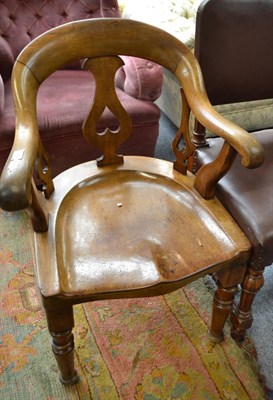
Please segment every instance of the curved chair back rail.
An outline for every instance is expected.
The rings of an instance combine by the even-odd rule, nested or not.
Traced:
[[[253,167],[262,161],[258,154],[260,150],[258,144],[250,143],[246,144],[247,150],[238,145],[233,138],[237,129],[239,134],[244,135],[244,131],[233,124],[228,125],[225,119],[221,120],[220,116],[213,111],[207,98],[202,75],[198,62],[188,47],[174,37],[155,27],[135,21],[129,20],[106,18],[89,21],[85,20],[68,23],[50,30],[34,40],[24,49],[18,57],[14,67],[13,74],[17,75],[18,63],[22,64],[30,70],[39,85],[54,71],[69,63],[81,59],[104,56],[119,55],[131,55],[153,61],[165,67],[177,76],[188,100],[190,107],[198,119],[218,132],[222,137],[227,137],[244,159],[245,165],[251,166],[253,161]],[[18,79],[24,79],[23,74],[28,71],[18,72]],[[27,95],[20,100],[27,102]],[[60,52],[60,48],[66,48],[65,52]],[[248,142],[249,137],[247,134],[244,141]],[[257,152],[256,158],[252,156]],[[46,57],[47,63],[43,62]],[[217,119],[217,124],[213,118]]]
[[[162,65],[174,73],[179,80],[183,89],[185,98],[196,118],[204,125],[225,139],[230,147],[236,150],[242,157],[243,164],[248,167],[254,167],[260,165],[263,160],[263,150],[259,143],[243,130],[234,124],[228,122],[214,111],[207,97],[200,68],[196,59],[189,49],[174,37],[159,29],[136,21],[108,18],[77,21],[60,26],[45,33],[31,42],[20,54],[15,63],[13,71],[13,90],[16,113],[16,135],[14,145],[6,167],[2,175],[2,192],[1,197],[2,207],[10,210],[14,208],[25,208],[32,202],[30,191],[31,184],[30,177],[38,157],[46,158],[41,150],[35,109],[37,92],[40,84],[55,70],[66,64],[76,60],[103,56],[128,55],[147,59]],[[201,177],[202,182],[198,184],[198,176],[196,187],[206,197],[210,197],[214,194],[211,189],[206,193],[206,187],[213,187],[221,174],[216,177],[210,171]],[[227,158],[231,164],[233,149],[226,154],[220,154],[220,159]],[[16,176],[18,163],[22,164],[20,177]],[[11,198],[17,199],[14,203],[9,203]],[[8,195],[12,190],[13,196]]]
[[[190,106],[196,118],[212,129],[218,131],[221,125],[219,134],[229,139],[232,144],[244,159],[245,165],[251,166],[250,158],[256,153],[254,143],[250,144],[248,151],[239,147],[233,137],[238,127],[232,124],[228,126],[225,119],[221,121],[220,115],[214,113],[207,99],[201,70],[197,61],[188,47],[174,37],[155,27],[135,21],[129,20],[106,18],[89,21],[85,20],[68,23],[53,29],[43,34],[34,40],[21,52],[16,61],[13,74],[17,73],[17,64],[21,63],[29,69],[40,84],[54,71],[76,60],[101,56],[120,55],[129,55],[150,60],[163,66],[176,75],[182,86]],[[253,162],[259,164],[261,160],[258,155],[260,148],[257,152],[257,159]],[[60,48],[65,48],[66,52],[59,52]],[[239,130],[238,134],[244,135],[243,130]],[[218,120],[216,125],[213,116]],[[48,63],[43,63],[46,57]],[[248,142],[248,135],[244,140]],[[207,107],[211,115],[208,115]],[[252,155],[247,154],[249,150]]]

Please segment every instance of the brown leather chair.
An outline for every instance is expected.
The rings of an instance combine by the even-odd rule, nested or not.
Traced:
[[[207,0],[201,3],[197,14],[195,52],[201,66],[209,99],[214,105],[273,98],[273,0]],[[263,269],[273,263],[273,129],[268,129],[251,133],[263,145],[265,152],[265,161],[262,166],[254,170],[247,170],[241,165],[240,160],[236,159],[228,174],[216,185],[216,192],[217,196],[240,226],[252,244],[252,254],[248,264],[248,270],[242,288],[242,292],[239,306],[232,314],[233,329],[232,334],[235,339],[243,339],[246,329],[250,327],[252,322],[251,308],[254,297],[263,284]],[[194,164],[192,168],[194,172],[201,171],[200,167],[214,160],[220,152],[224,140],[220,138],[205,139],[203,127],[197,123],[193,141],[198,148],[194,156]],[[221,174],[225,174],[224,168]]]
[[[13,93],[16,115],[16,133],[14,145],[1,177],[0,188],[0,204],[3,209],[11,211],[27,208],[35,231],[36,274],[52,340],[53,351],[61,371],[61,381],[66,384],[74,383],[78,378],[73,361],[73,305],[82,302],[106,299],[151,296],[170,292],[206,274],[216,272],[218,277],[218,287],[214,302],[210,338],[215,341],[221,340],[223,327],[232,307],[235,288],[242,282],[250,254],[250,243],[239,227],[217,199],[205,200],[198,190],[200,186],[205,189],[214,185],[209,174],[204,178],[187,172],[187,159],[194,151],[188,130],[190,109],[203,125],[211,128],[226,139],[226,146],[236,149],[247,167],[253,168],[263,163],[263,149],[247,132],[227,121],[214,111],[207,98],[198,62],[190,50],[174,37],[159,29],[139,22],[119,19],[92,19],[69,23],[51,30],[30,43],[18,57],[13,70]],[[93,72],[97,90],[90,112],[83,124],[83,132],[87,140],[98,147],[102,155],[97,160],[78,165],[63,172],[52,181],[49,168],[39,178],[44,181],[43,193],[37,191],[32,175],[44,152],[39,135],[35,103],[39,86],[52,72],[77,59],[86,59],[84,68]],[[118,155],[117,150],[122,142],[129,138],[132,126],[130,118],[117,97],[114,82],[115,73],[122,63],[118,55],[130,54],[162,65],[174,73],[183,88],[183,121],[173,143],[176,159],[175,163],[148,157]],[[105,107],[109,108],[119,121],[119,131],[97,132],[97,122]],[[183,135],[186,145],[181,149],[180,143]]]
[[[105,17],[121,17],[117,0],[75,0],[71,1],[55,0],[13,0],[0,0],[0,154],[0,175],[6,161],[14,139],[15,121],[11,90],[11,74],[13,65],[19,53],[29,42],[49,29],[67,22],[76,20]],[[81,124],[84,117],[88,112],[88,104],[90,93],[94,94],[95,88],[94,81],[87,72],[81,70],[81,62],[77,62],[57,71],[44,82],[37,101],[39,128],[43,143],[50,157],[53,176],[72,166],[98,156],[98,152],[88,144],[82,135]],[[133,133],[130,140],[120,150],[126,154],[139,154],[153,156],[157,142],[160,112],[154,101],[159,97],[162,84],[162,69],[152,63],[132,57],[124,57],[124,65],[118,72],[116,79],[119,98],[133,120]],[[99,123],[99,128],[103,130],[107,125],[113,129],[117,128],[117,122],[110,111],[106,109]]]

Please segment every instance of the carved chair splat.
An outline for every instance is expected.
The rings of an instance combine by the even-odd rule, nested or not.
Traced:
[[[93,73],[96,81],[96,90],[90,112],[83,125],[83,130],[85,138],[91,143],[99,147],[103,154],[97,161],[98,166],[101,166],[113,163],[123,162],[123,157],[116,154],[118,148],[130,135],[132,128],[132,123],[130,117],[122,106],[117,96],[115,88],[115,75],[117,70],[124,64],[120,57],[97,57],[87,60],[84,64],[84,69],[89,70]],[[116,133],[106,129],[103,133],[99,134],[96,129],[96,124],[99,120],[106,106],[112,112],[119,122],[119,127]],[[101,71],[105,71],[104,75],[101,74]]]

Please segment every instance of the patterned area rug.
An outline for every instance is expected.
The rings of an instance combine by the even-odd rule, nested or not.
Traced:
[[[0,316],[0,398],[6,400],[24,399],[51,400],[87,399],[106,400],[122,399],[153,400],[182,399],[196,400],[227,399],[231,400],[260,399],[265,398],[262,386],[259,381],[258,367],[253,356],[255,350],[251,342],[247,341],[243,349],[238,347],[229,336],[227,327],[225,339],[222,344],[212,345],[207,338],[207,331],[210,318],[212,296],[201,279],[169,295],[154,298],[144,299],[102,301],[75,307],[75,324],[76,366],[81,379],[74,387],[64,387],[58,381],[58,371],[51,350],[49,337],[43,312],[41,308],[33,274],[32,233],[27,217],[24,213],[9,214],[0,211]]]

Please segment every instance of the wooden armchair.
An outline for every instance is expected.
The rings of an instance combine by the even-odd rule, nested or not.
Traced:
[[[273,99],[273,0],[207,0],[200,5],[197,15],[195,53],[200,63],[209,99],[215,105],[267,99]],[[232,335],[236,340],[243,340],[246,330],[252,325],[252,317],[251,308],[255,296],[263,284],[263,269],[273,263],[273,127],[262,131],[252,132],[253,140],[258,139],[265,149],[265,161],[260,168],[253,170],[247,170],[240,165],[240,160],[236,159],[228,174],[216,185],[216,192],[217,196],[242,229],[252,244],[252,252],[248,264],[247,274],[242,286],[242,292],[240,302],[231,319],[233,324]],[[201,174],[205,172],[208,163],[212,162],[220,151],[224,143],[222,138],[213,137],[206,139],[207,130],[198,121],[193,140],[198,149],[194,155],[193,171]]]
[[[0,206],[7,211],[26,209],[32,221],[35,233],[36,274],[52,340],[52,347],[61,372],[60,379],[63,384],[73,384],[78,378],[73,361],[73,304],[103,299],[153,296],[170,292],[206,274],[216,272],[219,279],[213,309],[210,338],[215,341],[222,340],[222,329],[232,307],[235,287],[243,281],[250,252],[250,243],[226,210],[212,193],[223,166],[238,152],[245,167],[255,168],[263,162],[263,150],[259,143],[239,127],[227,121],[214,111],[207,98],[199,65],[191,51],[179,41],[160,29],[139,22],[117,19],[94,19],[69,23],[51,30],[31,42],[19,56],[14,66],[12,79],[16,116],[16,136],[12,150],[1,177],[0,192]],[[129,137],[131,129],[130,119],[118,100],[114,89],[114,75],[123,62],[117,55],[132,55],[150,60],[166,67],[178,78],[183,88],[183,120],[172,145],[177,160],[173,163],[148,157],[119,155],[118,149],[121,143]],[[89,142],[100,149],[101,157],[96,160],[81,164],[65,171],[52,180],[46,155],[39,136],[35,104],[39,86],[52,72],[77,59],[85,59],[84,68],[91,71],[96,80],[96,93],[88,116],[83,125],[83,134]],[[188,127],[190,108],[199,121],[225,139],[225,146],[217,165],[204,174],[194,175],[187,171],[187,160],[194,150],[190,140]],[[96,127],[100,117],[107,106],[119,121],[119,129],[113,132],[108,129],[98,133]],[[44,184],[42,193],[36,189],[36,174]],[[210,200],[204,198],[209,189]],[[185,146],[180,145],[184,136]]]

